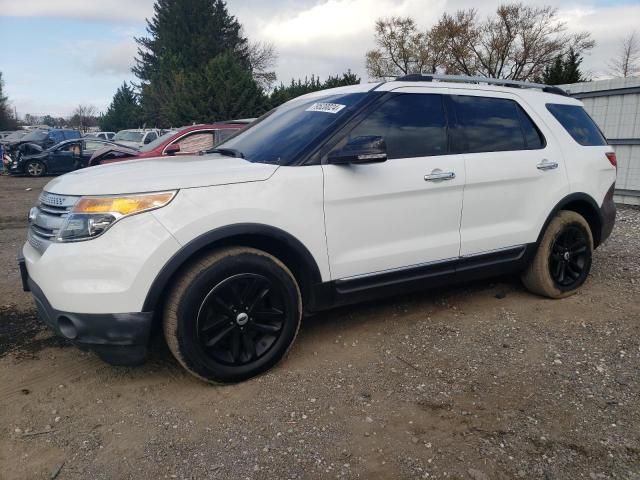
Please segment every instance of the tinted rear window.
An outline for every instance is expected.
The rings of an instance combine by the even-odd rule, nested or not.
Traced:
[[[584,146],[597,146],[606,145],[606,140],[598,127],[584,109],[583,107],[576,105],[554,104],[546,104],[547,108],[572,137],[575,141]]]

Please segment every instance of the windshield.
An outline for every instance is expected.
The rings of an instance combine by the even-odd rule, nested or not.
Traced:
[[[16,131],[10,134],[3,139],[3,141],[8,142],[16,141],[24,137],[28,132],[28,131],[23,130],[21,131]]]
[[[143,133],[139,132],[129,131],[120,131],[114,136],[114,141],[124,141],[137,142],[141,142],[143,137]]]
[[[349,115],[360,101],[365,98],[366,93],[351,93],[294,100],[278,107],[267,114],[246,129],[216,147],[225,150],[233,151],[251,162],[266,163],[285,165],[294,161],[300,153],[308,147],[334,124]]]
[[[171,137],[176,134],[176,131],[169,131],[148,144],[144,145],[140,150],[142,152],[147,152],[152,150],[161,145]]]
[[[39,130],[33,130],[23,137],[20,139],[23,141],[41,141],[47,138],[48,134],[48,132],[47,131]]]

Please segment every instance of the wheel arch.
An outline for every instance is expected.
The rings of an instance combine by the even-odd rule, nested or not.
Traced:
[[[313,294],[313,287],[322,282],[320,270],[314,258],[304,244],[290,234],[276,227],[260,224],[243,223],[218,228],[205,233],[194,239],[172,256],[155,278],[147,294],[143,307],[144,312],[158,311],[158,307],[161,306],[166,289],[181,272],[184,267],[196,258],[212,250],[225,247],[239,246],[256,248],[272,255],[284,263],[294,276],[300,287],[303,299],[303,306],[308,305]]]
[[[601,241],[603,221],[603,216],[600,208],[594,199],[589,195],[585,193],[572,193],[561,200],[556,205],[548,216],[538,236],[537,243],[539,244],[550,222],[560,210],[566,210],[573,211],[583,216],[589,225],[593,238],[595,248],[599,246]]]

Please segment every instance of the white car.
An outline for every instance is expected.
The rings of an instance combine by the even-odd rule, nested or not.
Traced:
[[[205,155],[162,158],[102,166],[74,172],[51,180],[30,213],[30,229],[21,264],[25,287],[33,292],[42,318],[59,334],[98,353],[101,358],[117,365],[143,362],[152,328],[161,328],[175,357],[191,374],[210,382],[234,382],[262,373],[282,359],[297,335],[303,314],[389,294],[519,271],[527,289],[552,299],[570,295],[583,284],[590,270],[593,250],[609,236],[614,224],[615,153],[580,103],[555,87],[481,79],[412,76],[378,85],[358,85],[311,93],[282,105]]]
[[[92,132],[85,135],[85,137],[98,138],[98,139],[109,140],[113,140],[116,134],[115,132],[105,131],[99,131],[97,132]]]
[[[115,134],[115,135],[111,140],[119,144],[132,147],[140,148],[147,144],[148,144],[157,139],[161,134],[160,130],[152,129],[130,129],[126,130],[121,130]]]

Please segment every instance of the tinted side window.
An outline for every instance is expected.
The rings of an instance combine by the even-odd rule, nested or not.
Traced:
[[[441,155],[447,153],[447,124],[441,95],[429,94],[400,94],[391,98],[371,113],[351,131],[349,138],[374,135],[382,137],[386,140],[388,159]]]
[[[522,150],[526,149],[523,133],[521,129],[517,103],[508,99],[504,99],[469,96],[459,96],[455,95],[451,97],[456,113],[458,123],[457,134],[457,140],[463,151],[469,153]]]
[[[561,124],[573,138],[575,141],[584,146],[595,146],[606,145],[606,140],[596,124],[582,107],[578,105],[548,104],[545,106]]]
[[[519,105],[516,105],[518,112],[521,125],[525,140],[526,148],[531,150],[544,148],[546,142],[542,134],[533,121]]]

